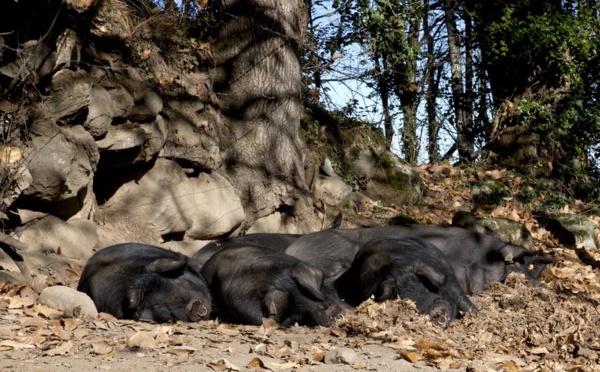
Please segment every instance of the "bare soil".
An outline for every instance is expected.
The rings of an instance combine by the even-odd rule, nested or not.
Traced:
[[[196,323],[160,324],[119,320],[103,313],[96,319],[70,318],[37,302],[37,296],[45,286],[60,284],[75,287],[84,263],[64,257],[27,257],[36,275],[33,282],[26,284],[0,283],[0,371],[31,371],[98,370],[131,371],[195,370],[204,371],[250,370],[347,371],[355,370],[408,371],[452,370],[469,371],[600,371],[600,290],[598,253],[560,247],[546,231],[537,226],[524,206],[509,201],[491,213],[522,221],[533,232],[536,249],[556,259],[537,283],[528,282],[521,274],[511,274],[505,283],[491,283],[483,293],[471,297],[480,310],[478,316],[466,315],[445,328],[431,322],[428,316],[418,314],[413,303],[401,299],[383,303],[365,302],[355,312],[331,327],[280,327],[267,321],[260,327],[223,324],[217,321],[204,321]],[[450,184],[430,189],[428,198],[420,207],[399,207],[377,204],[358,211],[345,211],[345,226],[379,225],[401,212],[416,216],[423,223],[449,223],[457,205],[475,210],[469,203],[469,195]],[[112,225],[103,242],[147,240],[143,231],[119,230]],[[327,359],[336,350],[346,356],[332,363]],[[432,169],[422,170],[425,182],[432,182]],[[0,263],[5,269],[16,270],[4,258]]]

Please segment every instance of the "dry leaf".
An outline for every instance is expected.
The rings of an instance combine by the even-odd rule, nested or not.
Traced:
[[[140,348],[155,349],[157,345],[156,340],[152,337],[150,333],[146,332],[138,332],[129,338],[127,342],[128,347],[133,348]]]
[[[73,342],[72,341],[68,341],[53,349],[48,350],[43,353],[43,355],[51,356],[58,355],[64,355],[70,351],[73,346]]]
[[[346,331],[343,330],[338,328],[333,328],[335,329],[331,329],[331,334],[337,337],[343,338],[347,337],[347,335]]]
[[[15,309],[31,307],[35,302],[34,299],[26,297],[15,296],[10,299],[10,302],[8,308],[11,309]]]
[[[46,306],[44,305],[37,305],[36,310],[38,313],[49,319],[57,319],[62,317],[63,316],[63,312]]]
[[[250,361],[246,367],[247,369],[251,368],[255,368],[259,367],[260,368],[264,368],[264,364],[261,359],[260,359],[256,357]]]
[[[207,364],[209,367],[215,371],[240,371],[240,368],[229,362],[227,359],[223,358],[215,361],[213,361]]]
[[[398,351],[402,358],[411,363],[414,363],[425,358],[424,356],[415,352],[408,352],[404,350],[400,350]]]
[[[113,351],[113,347],[105,343],[101,342],[96,342],[98,343],[92,343],[92,353],[93,353],[97,355],[104,355],[108,354]]]
[[[217,327],[217,331],[222,334],[230,336],[234,336],[239,335],[240,331],[236,328],[233,327],[226,324],[222,324]]]
[[[261,335],[262,336],[266,336],[272,334],[275,330],[279,329],[279,324],[274,320],[270,318],[262,318],[262,324],[259,328],[257,332],[257,334]]]
[[[32,345],[27,343],[22,343],[9,340],[4,340],[0,342],[0,350],[4,351],[9,350],[14,350],[31,349],[36,347]]]
[[[516,366],[515,364],[510,361],[507,360],[501,365],[500,369],[501,369],[507,372],[519,372],[519,370]]]

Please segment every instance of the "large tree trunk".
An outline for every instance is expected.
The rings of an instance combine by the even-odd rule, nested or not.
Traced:
[[[296,204],[300,199],[307,203],[308,197],[304,176],[303,157],[304,147],[298,136],[301,110],[301,81],[299,53],[307,22],[306,8],[303,0],[222,0],[220,11],[222,21],[214,43],[216,63],[215,74],[215,90],[218,95],[227,133],[222,146],[226,153],[226,175],[239,190],[247,215],[246,226],[250,225],[255,219]]]

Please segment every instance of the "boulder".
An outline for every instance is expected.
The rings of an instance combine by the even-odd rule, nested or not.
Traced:
[[[208,174],[202,173],[196,177],[188,178],[183,168],[173,161],[159,158],[151,169],[142,174],[133,176],[113,193],[102,207],[104,219],[122,218],[145,222],[162,235],[179,234],[184,238],[206,240],[227,234],[239,226],[245,217],[244,209],[233,187],[224,177],[214,173]]]
[[[89,185],[93,177],[99,158],[98,148],[91,135],[81,126],[45,128],[49,131],[42,136],[33,136],[31,143],[32,147],[28,168],[32,178],[31,184],[23,191],[23,195],[31,199],[51,202],[76,197],[81,190]]]
[[[257,219],[247,231],[246,234],[257,233],[278,233],[280,229],[281,225],[281,220],[282,216],[280,212],[276,212],[272,214],[258,219]]]
[[[88,107],[88,114],[85,122],[84,127],[92,136],[97,137],[104,135],[109,130],[114,116],[113,105],[113,101],[109,92],[104,88],[98,85],[94,85],[91,92],[90,103]]]
[[[219,141],[211,113],[203,114],[204,104],[199,101],[194,101],[180,102],[170,101],[168,105],[165,109],[165,118],[168,124],[168,133],[162,156],[166,158],[184,162],[195,168],[206,170],[212,170],[218,168],[221,164],[223,160],[220,152]]]
[[[313,191],[316,198],[321,200],[330,205],[339,206],[346,197],[352,193],[352,187],[344,182],[340,177],[336,176],[332,177],[325,176],[318,174],[313,181]]]
[[[368,182],[365,195],[374,200],[386,200],[391,203],[399,205],[413,205],[417,203],[422,199],[423,191],[419,174],[409,165],[403,161],[396,155],[389,151],[385,151],[372,179]]]
[[[354,144],[347,148],[344,155],[344,162],[355,177],[359,180],[364,183],[368,182],[375,174],[380,163],[379,158],[372,147],[362,148],[356,144]]]
[[[45,102],[46,107],[50,116],[55,120],[71,117],[88,107],[91,101],[92,87],[92,79],[84,70],[74,71],[63,69],[54,74],[52,78],[52,89],[48,98]]]
[[[88,220],[75,220],[66,222],[57,217],[51,215],[47,215],[24,226],[21,234],[19,240],[29,246],[26,252],[45,253],[51,253],[77,259],[87,259],[93,254],[93,250],[98,242],[98,236],[95,223]]]
[[[577,215],[562,213],[549,216],[538,217],[538,220],[543,227],[554,235],[559,241],[563,245],[574,248],[597,249],[600,247],[596,230],[595,224],[583,215]]]
[[[480,233],[492,235],[500,239],[510,243],[516,245],[529,249],[533,249],[533,237],[527,228],[522,224],[518,222],[503,218],[494,218],[490,217],[486,218],[476,216],[467,211],[459,211],[454,216],[452,220],[452,225]]]

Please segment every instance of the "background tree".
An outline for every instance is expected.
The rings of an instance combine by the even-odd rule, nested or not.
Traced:
[[[214,51],[216,60],[215,77],[215,90],[218,94],[227,132],[223,133],[227,172],[241,194],[243,204],[248,207],[247,214],[253,219],[269,214],[276,210],[305,202],[307,189],[304,177],[303,159],[304,147],[299,138],[301,78],[300,67],[300,52],[307,23],[305,3],[301,0],[253,0],[249,1],[223,0],[218,5],[218,17],[221,23],[215,36]]]

